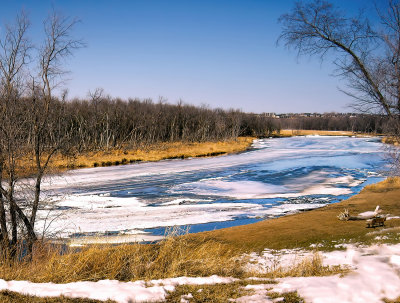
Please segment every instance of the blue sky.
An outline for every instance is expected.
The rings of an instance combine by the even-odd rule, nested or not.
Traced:
[[[352,110],[347,106],[353,101],[336,88],[345,86],[338,78],[332,77],[333,67],[329,62],[321,63],[319,59],[303,57],[298,59],[295,53],[275,44],[281,29],[277,21],[280,15],[289,11],[295,1],[249,0],[213,0],[171,0],[157,1],[153,0],[111,1],[96,0],[84,1],[55,1],[1,0],[0,23],[11,21],[22,7],[27,11],[32,23],[30,34],[35,42],[41,39],[42,22],[52,7],[68,16],[77,17],[83,21],[74,30],[74,37],[85,39],[87,47],[76,52],[65,67],[71,71],[66,86],[69,90],[69,98],[87,96],[88,91],[100,87],[113,97],[151,98],[155,100],[162,97],[172,104],[181,99],[186,103],[198,105],[204,104],[214,108],[238,108],[248,112],[348,112]],[[359,7],[371,7],[373,2],[358,0],[333,0],[345,11],[353,12]]]

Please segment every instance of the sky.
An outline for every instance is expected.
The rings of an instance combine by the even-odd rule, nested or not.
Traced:
[[[81,21],[74,29],[73,36],[84,40],[86,47],[75,51],[74,56],[64,64],[69,73],[65,85],[69,92],[68,98],[85,98],[92,91],[99,87],[112,97],[131,98],[150,98],[157,101],[161,98],[171,103],[181,100],[186,104],[205,105],[211,108],[240,109],[246,112],[274,112],[278,113],[297,112],[351,112],[351,99],[337,89],[346,84],[332,75],[334,68],[330,61],[322,62],[317,58],[302,57],[298,59],[296,52],[275,44],[282,28],[278,21],[279,16],[290,11],[296,1],[250,0],[116,0],[112,1],[98,0],[50,0],[32,1],[26,0],[0,0],[0,36],[4,24],[12,21],[22,8],[28,13],[32,26],[29,33],[36,44],[43,38],[42,29],[44,20],[52,8],[66,16],[78,17]],[[354,12],[360,7],[365,7],[369,1],[357,0],[332,0],[346,12]]]

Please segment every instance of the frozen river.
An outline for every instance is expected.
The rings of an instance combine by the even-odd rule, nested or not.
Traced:
[[[115,239],[138,239],[151,240],[164,233],[166,227],[190,225],[190,232],[196,232],[237,225],[246,224],[301,210],[319,207],[344,199],[358,192],[367,184],[379,181],[381,172],[385,166],[383,146],[379,138],[360,138],[313,136],[255,140],[252,150],[240,154],[208,158],[163,161],[111,167],[91,168],[71,171],[59,177],[54,177],[45,183],[47,206],[40,210],[37,228],[41,230],[45,226],[47,233],[59,236],[80,239],[84,236],[105,236]]]

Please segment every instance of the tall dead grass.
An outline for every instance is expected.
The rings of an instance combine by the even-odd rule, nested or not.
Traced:
[[[214,142],[168,142],[155,144],[140,148],[124,148],[112,149],[105,151],[92,152],[77,154],[73,157],[65,157],[61,155],[55,155],[52,160],[51,165],[53,168],[62,169],[119,165],[134,163],[142,161],[158,161],[168,159],[181,159],[193,157],[207,157],[240,152],[246,150],[251,144],[254,138],[250,137],[240,137],[235,140],[231,140]]]
[[[84,280],[89,281],[96,281],[104,279],[114,279],[122,281],[132,281],[142,279],[146,280],[180,276],[205,276],[214,275],[240,277],[244,275],[242,263],[237,257],[238,252],[230,247],[212,240],[202,241],[193,241],[184,236],[179,237],[169,236],[164,240],[155,244],[128,244],[113,246],[90,246],[77,249],[70,248],[65,250],[53,245],[41,243],[35,246],[31,260],[19,260],[11,261],[3,260],[0,265],[0,278],[7,280],[29,280],[35,282],[46,282],[65,283]]]
[[[306,258],[287,267],[283,267],[278,263],[268,273],[250,272],[246,270],[247,258],[243,258],[240,250],[214,240],[194,240],[190,237],[170,235],[158,243],[149,244],[95,245],[78,248],[65,248],[46,243],[39,243],[35,245],[31,259],[11,260],[3,259],[0,265],[0,278],[7,280],[28,280],[34,282],[43,282],[66,283],[78,281],[96,281],[106,279],[124,281],[148,280],[182,276],[205,276],[216,275],[240,278],[255,276],[273,278],[292,276],[317,276],[343,273],[343,269],[323,266],[320,255],[316,252],[312,258]]]
[[[157,161],[171,159],[182,159],[194,157],[209,157],[241,152],[249,148],[255,138],[251,137],[238,137],[240,138],[230,140],[213,142],[212,141],[204,142],[163,142],[149,145],[138,148],[127,147],[115,148],[105,150],[64,155],[60,153],[57,153],[52,156],[47,172],[51,173],[58,173],[70,169],[122,165],[131,164],[144,161]],[[17,171],[21,177],[27,177],[36,173],[36,164],[34,156],[26,152],[26,157],[17,161]],[[47,155],[43,155],[43,159],[46,159]]]

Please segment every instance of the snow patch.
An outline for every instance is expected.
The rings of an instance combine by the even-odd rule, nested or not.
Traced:
[[[382,302],[383,298],[393,300],[400,296],[400,279],[399,275],[400,265],[400,244],[395,245],[375,245],[368,247],[358,247],[352,246],[348,247],[347,251],[337,251],[321,253],[324,265],[348,265],[354,270],[345,276],[338,275],[319,277],[292,277],[277,279],[279,284],[258,289],[256,295],[260,296],[265,295],[270,291],[281,293],[296,291],[306,302],[315,303],[327,303],[346,302],[350,303],[363,302],[375,303]],[[285,250],[277,252],[281,257],[281,266],[290,266],[293,261],[293,257],[302,258],[309,257],[307,252],[296,250]],[[270,251],[265,251],[263,256],[253,256],[256,261],[260,264],[260,271],[275,263],[273,257],[277,255],[271,256]]]
[[[64,284],[44,283],[34,283],[26,281],[7,281],[0,279],[0,290],[7,290],[29,295],[43,297],[51,297],[64,296],[74,298],[85,298],[105,301],[110,299],[119,303],[140,302],[158,302],[166,299],[167,291],[173,291],[177,285],[189,284],[190,285],[200,285],[226,283],[231,283],[237,280],[229,277],[220,277],[215,275],[208,277],[183,277],[163,279],[147,281],[123,282],[112,280],[103,280],[96,282],[76,282]]]

